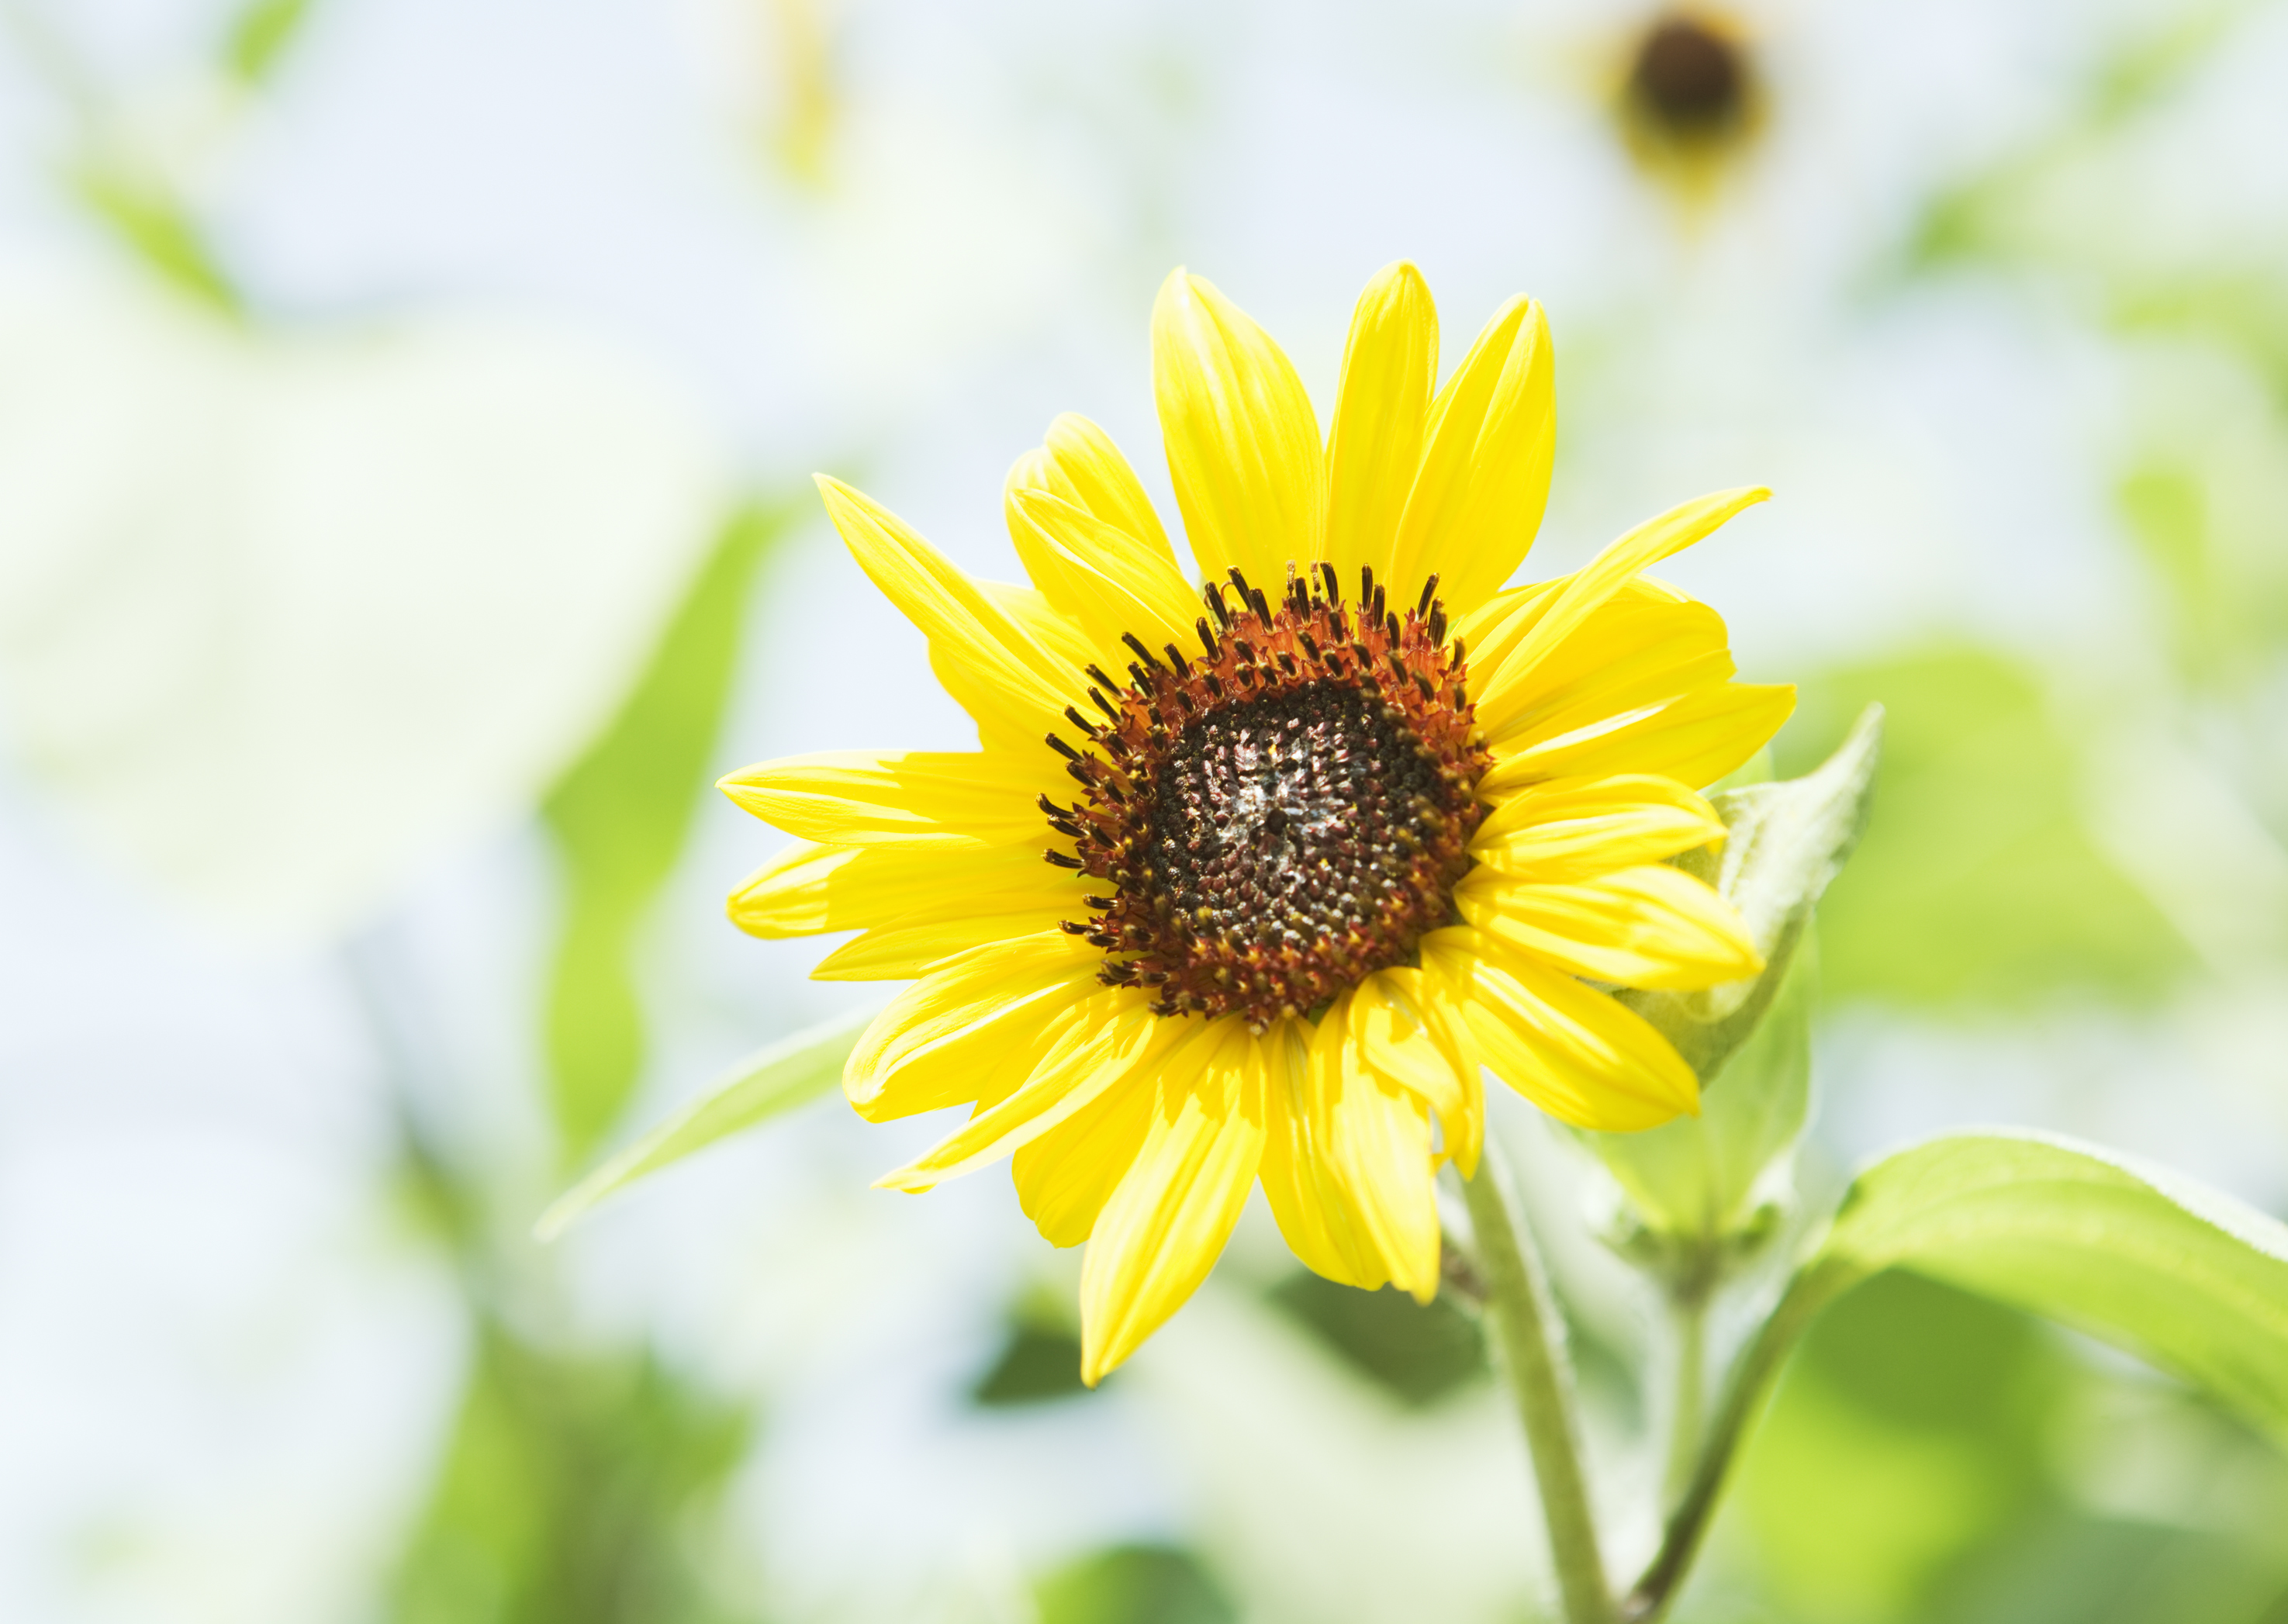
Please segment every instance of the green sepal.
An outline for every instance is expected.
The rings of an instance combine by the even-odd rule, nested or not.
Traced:
[[[1608,1229],[1619,1249],[1682,1284],[1703,1289],[1776,1232],[1787,1198],[1784,1168],[1809,1113],[1810,1018],[1817,955],[1810,948],[1813,907],[1847,858],[1865,825],[1881,732],[1881,708],[1871,706],[1829,761],[1804,778],[1725,790],[1710,797],[1728,832],[1723,845],[1686,854],[1678,864],[1713,885],[1740,914],[1766,965],[1759,976],[1697,992],[1622,992],[1617,995],[1663,1033],[1697,1073],[1702,1089],[1702,1113],[1632,1135],[1582,1131],[1577,1136],[1611,1173],[1625,1205]]]

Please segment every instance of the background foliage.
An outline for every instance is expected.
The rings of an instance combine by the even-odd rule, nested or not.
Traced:
[[[1750,674],[1804,685],[1772,771],[1809,771],[1871,701],[1887,717],[1872,820],[1784,996],[1817,1058],[1801,1191],[1766,1221],[1798,1225],[1870,1155],[1968,1121],[2069,1132],[2288,1210],[2288,8],[2207,1],[1737,6],[1742,100],[1660,129],[1631,69],[1657,9],[1582,4],[1222,5],[485,0],[7,0],[0,23],[0,1617],[66,1621],[1039,1620],[1044,1624],[1536,1616],[1524,1470],[1468,1315],[1303,1274],[1254,1214],[1202,1300],[1099,1393],[1077,1388],[1070,1277],[989,1178],[912,1201],[865,1188],[910,1146],[810,1097],[828,1062],[727,1097],[780,1123],[605,1208],[552,1249],[529,1227],[562,1185],[774,1040],[860,1009],[870,988],[803,981],[814,948],[737,939],[719,899],[774,844],[706,788],[747,759],[853,744],[958,746],[920,647],[838,554],[804,481],[814,466],[859,479],[973,568],[1008,574],[997,481],[1060,409],[1106,422],[1160,493],[1145,360],[1149,289],[1178,261],[1211,276],[1282,337],[1324,405],[1352,292],[1387,258],[1417,257],[1440,293],[1448,355],[1513,289],[1545,301],[1564,364],[1557,489],[1535,568],[1564,569],[1640,514],[1699,489],[1768,479],[1781,497],[1675,569],[1728,614]],[[2031,1252],[2018,1287],[1938,1265],[1873,1274],[1806,1329],[1679,1620],[2283,1624],[2288,1614],[2288,1473],[2244,1382],[2234,1408],[2004,1303],[2054,1309],[2074,1272]],[[1557,1256],[1609,1496],[1659,1477],[1661,1322],[1600,1240]],[[1612,1204],[1590,1160],[1519,1112],[1501,1122],[1550,1232]]]

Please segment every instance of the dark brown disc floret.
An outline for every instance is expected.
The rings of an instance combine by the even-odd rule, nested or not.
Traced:
[[[1049,859],[1106,883],[1090,919],[1064,925],[1105,950],[1104,982],[1157,989],[1153,1009],[1164,1015],[1243,1013],[1253,1027],[1320,1007],[1378,969],[1412,962],[1420,936],[1453,920],[1452,887],[1471,864],[1466,849],[1483,813],[1473,790],[1489,759],[1476,736],[1461,643],[1450,644],[1434,577],[1412,608],[1394,613],[1367,571],[1357,604],[1345,604],[1331,566],[1290,579],[1275,604],[1239,574],[1207,589],[1196,655],[1168,644],[1158,654],[1132,635],[1125,684],[1092,666],[1093,716],[1067,711],[1089,748],[1051,738],[1084,795],[1069,806],[1040,797],[1052,828],[1075,846]]]

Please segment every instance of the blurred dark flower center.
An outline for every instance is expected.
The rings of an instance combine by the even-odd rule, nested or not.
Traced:
[[[1646,113],[1677,134],[1697,135],[1720,131],[1738,119],[1746,100],[1748,67],[1737,44],[1709,25],[1688,16],[1672,15],[1659,20],[1647,32],[1638,48],[1629,83],[1632,93]]]

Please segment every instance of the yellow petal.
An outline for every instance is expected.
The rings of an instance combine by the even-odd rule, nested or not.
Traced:
[[[1158,1088],[1156,1077],[1133,1071],[1087,1106],[1015,1153],[1012,1173],[1022,1208],[1045,1240],[1062,1248],[1087,1241],[1104,1207],[1143,1146]]]
[[[1474,1177],[1482,1148],[1484,1127],[1482,1060],[1466,1017],[1466,1000],[1442,975],[1436,963],[1426,956],[1418,969],[1384,973],[1405,978],[1398,984],[1408,997],[1430,1041],[1436,1045],[1449,1071],[1461,1082],[1462,1098],[1451,1113],[1440,1107],[1446,1150],[1463,1177]]]
[[[1078,910],[1088,883],[1073,872],[1047,865],[1038,849],[1021,844],[951,850],[903,844],[843,848],[801,841],[749,875],[728,899],[728,916],[741,930],[768,939],[881,925],[915,914],[916,897],[938,894],[946,907],[965,906],[973,896],[1022,896],[1042,907],[1067,906]]]
[[[1009,1046],[1032,1042],[1053,1016],[1097,991],[1100,952],[1060,931],[980,947],[940,967],[898,994],[862,1036],[845,1066],[844,1090],[861,1116],[878,1121],[978,1099],[994,1059]]]
[[[1651,1127],[1698,1109],[1697,1079],[1664,1036],[1611,996],[1504,947],[1465,926],[1432,933],[1422,944],[1426,964],[1435,959],[1437,973],[1466,1000],[1468,1022],[1486,1062],[1503,1080],[1551,1115],[1579,1127],[1621,1132]]]
[[[1049,837],[1028,780],[995,757],[972,753],[839,751],[788,757],[743,769],[719,780],[718,788],[740,807],[798,837],[832,845],[892,844],[951,851],[1023,843],[1045,851]]]
[[[1571,973],[1631,987],[1679,990],[1707,987],[1754,975],[1763,964],[1736,912],[1709,885],[1673,867],[1656,863],[1622,869],[1588,880],[1556,884],[1525,883],[1488,868],[1474,869],[1456,890],[1456,902],[1465,919],[1481,931]]]
[[[1537,614],[1532,625],[1496,666],[1473,661],[1481,722],[1491,733],[1521,707],[1521,695],[1539,692],[1542,667],[1634,576],[1655,563],[1701,540],[1737,512],[1768,497],[1768,489],[1754,487],[1717,493],[1683,503],[1635,528],[1608,546],[1587,566],[1572,575]]]
[[[1726,682],[1735,671],[1723,619],[1706,605],[1629,596],[1614,598],[1585,616],[1571,637],[1541,660],[1529,682],[1505,682],[1510,662],[1490,647],[1471,658],[1472,677],[1485,690],[1478,707],[1478,724],[1497,749],[1569,733],[1608,717]],[[1497,639],[1511,628],[1498,628]]]
[[[1640,772],[1662,775],[1692,786],[1712,784],[1753,757],[1791,714],[1796,696],[1794,686],[1735,684],[1700,689],[1671,701],[1608,717],[1576,733],[1538,741],[1497,748],[1495,764],[1480,781],[1478,794],[1496,799],[1545,779]]]
[[[1376,1251],[1355,1232],[1346,1202],[1341,1199],[1317,1136],[1316,1115],[1310,1106],[1311,1081],[1306,1050],[1318,1030],[1299,1018],[1276,1021],[1256,1043],[1254,1065],[1259,1069],[1266,1103],[1267,1138],[1259,1175],[1269,1206],[1289,1248],[1304,1265],[1329,1279],[1370,1290],[1386,1283],[1389,1277]]]
[[[1347,592],[1364,565],[1372,568],[1378,581],[1389,581],[1401,519],[1421,459],[1426,424],[1437,373],[1438,329],[1431,293],[1417,268],[1401,260],[1378,273],[1358,298],[1347,345],[1327,455],[1329,488],[1324,548]]]
[[[1521,296],[1509,301],[1487,325],[1433,404],[1421,468],[1406,505],[1393,562],[1394,596],[1410,599],[1428,574],[1441,575],[1440,596],[1457,617],[1494,593],[1525,558],[1545,508],[1554,442],[1553,363],[1545,316],[1539,305]]]
[[[974,676],[957,697],[988,735],[1000,741],[1038,736],[1060,718],[1070,682],[1065,670],[991,595],[886,509],[844,484],[822,475],[817,481],[837,529],[867,575],[928,638],[936,668],[949,663]]]
[[[1061,614],[1076,615],[1082,600],[1074,590],[1064,562],[1044,546],[1037,527],[1024,520],[1015,506],[1018,495],[1029,491],[1049,495],[1113,526],[1180,577],[1181,574],[1159,519],[1132,467],[1102,429],[1084,418],[1067,413],[1052,423],[1044,445],[1018,458],[1005,484],[1005,507],[1013,540],[1032,581]],[[1111,651],[1103,647],[1082,656],[1079,664]]]
[[[1029,532],[1035,551],[1054,559],[1075,618],[1116,670],[1134,656],[1123,644],[1124,634],[1134,634],[1156,654],[1168,644],[1191,645],[1203,605],[1172,560],[1081,508],[1039,491],[1019,491],[1010,497],[1011,526]]]
[[[1358,986],[1351,1004],[1352,1030],[1361,1061],[1380,1077],[1419,1095],[1436,1113],[1445,1134],[1449,1152],[1465,1167],[1474,1167],[1478,1093],[1474,1063],[1446,1044],[1422,1006],[1430,994],[1418,969],[1394,968],[1374,973]],[[1464,1145],[1473,1145],[1472,1153],[1464,1156]]]
[[[1085,917],[1084,910],[1066,904],[1004,908],[1001,898],[976,897],[958,917],[916,922],[902,919],[870,929],[827,955],[811,970],[811,978],[823,981],[903,979],[917,977],[952,956],[986,944],[1031,936],[1059,928],[1062,921]]]
[[[1084,1265],[1081,1289],[1084,1380],[1092,1386],[1124,1360],[1184,1303],[1210,1272],[1232,1231],[1257,1173],[1264,1142],[1264,1106],[1254,1071],[1245,1061],[1251,1042],[1242,1022],[1227,1018],[1162,1071],[1145,1138],[1132,1164],[1097,1217]]]
[[[1011,1153],[1056,1127],[1136,1069],[1159,1066],[1197,1026],[1150,1013],[1148,994],[1136,988],[1100,988],[1061,1009],[1042,1029],[1037,1041],[1041,1058],[1020,1088],[976,1114],[960,1129],[914,1161],[875,1181],[878,1186],[918,1192]]]
[[[1524,880],[1551,883],[1578,879],[1665,858],[1724,839],[1726,827],[1705,800],[1673,779],[1648,774],[1626,774],[1594,780],[1571,778],[1537,784],[1499,801],[1472,840],[1471,854],[1480,864]]]
[[[1175,557],[1159,518],[1135,471],[1107,432],[1083,416],[1067,413],[1052,421],[1042,450],[1054,471],[1056,484],[1047,487],[1053,493],[1124,530],[1174,566]]]
[[[1326,1052],[1329,1063],[1313,1067],[1315,1130],[1350,1218],[1395,1286],[1426,1303],[1437,1290],[1441,1235],[1434,1193],[1430,1105],[1423,1097],[1365,1064],[1343,999],[1322,1017],[1321,1028],[1338,1027],[1336,1041],[1313,1046],[1314,1061]]]
[[[1174,489],[1195,558],[1210,580],[1236,565],[1255,585],[1276,595],[1290,561],[1303,566],[1320,557],[1325,477],[1319,430],[1307,394],[1291,363],[1267,334],[1212,285],[1179,269],[1164,283],[1155,305],[1152,324],[1155,393]]]
[[[1076,621],[1039,590],[980,578],[975,583],[1041,646],[1059,669],[1076,673],[1099,654]]]

